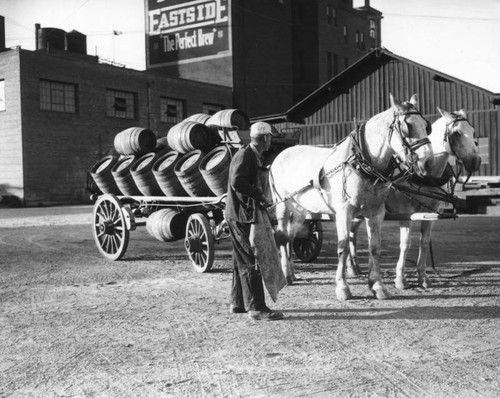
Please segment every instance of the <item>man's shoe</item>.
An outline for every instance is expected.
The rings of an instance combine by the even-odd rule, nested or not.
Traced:
[[[244,313],[246,313],[247,312],[244,307],[239,307],[232,304],[231,303],[229,310],[231,314]]]
[[[283,312],[270,310],[269,308],[264,309],[266,310],[258,311],[249,311],[248,315],[250,319],[257,320],[279,320],[284,318],[284,314],[282,313]]]

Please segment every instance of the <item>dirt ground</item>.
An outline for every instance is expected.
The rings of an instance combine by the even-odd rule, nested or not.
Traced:
[[[461,217],[456,220],[442,220],[437,223],[433,240],[434,257],[441,277],[431,273],[432,289],[417,289],[414,267],[409,264],[411,289],[397,292],[392,283],[399,242],[396,221],[384,224],[383,276],[393,296],[390,300],[378,301],[370,294],[364,277],[350,279],[354,300],[337,302],[334,291],[335,233],[327,233],[320,257],[313,264],[297,264],[300,282],[283,290],[277,303],[267,304],[286,313],[286,320],[272,322],[250,321],[245,314],[229,315],[228,295],[231,282],[229,241],[217,245],[214,269],[206,274],[195,273],[188,262],[181,242],[164,244],[147,235],[145,228],[132,232],[129,248],[122,261],[112,263],[99,256],[88,225],[62,225],[35,227],[0,228],[0,397],[425,397],[500,397],[500,217]],[[365,271],[367,259],[366,240],[361,240],[360,257]],[[416,259],[416,235],[410,259]]]

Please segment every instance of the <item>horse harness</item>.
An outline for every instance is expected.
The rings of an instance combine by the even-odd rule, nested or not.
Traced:
[[[291,193],[284,198],[280,198],[280,202],[284,202],[294,198],[297,195],[313,188],[317,189],[326,206],[333,212],[334,212],[324,194],[324,188],[323,181],[327,178],[342,170],[344,172],[343,181],[343,193],[344,197],[348,197],[346,186],[346,179],[345,168],[350,167],[359,175],[373,182],[373,186],[380,182],[392,186],[393,182],[402,178],[407,178],[414,174],[417,158],[413,156],[415,150],[425,145],[430,144],[430,140],[426,137],[418,140],[410,144],[401,131],[402,127],[401,122],[398,116],[403,116],[415,114],[422,116],[417,110],[408,112],[395,114],[396,117],[389,127],[389,142],[391,141],[394,131],[396,131],[402,142],[410,162],[406,171],[401,170],[401,160],[391,157],[388,167],[384,171],[380,172],[371,164],[367,152],[364,138],[365,128],[365,124],[358,126],[343,140],[334,146],[330,155],[326,158],[325,163],[335,152],[339,145],[343,143],[346,139],[351,139],[351,154],[346,160],[330,170],[326,171],[324,166],[320,168],[319,173],[305,186]],[[396,170],[400,171],[402,175],[394,176]],[[427,132],[430,127],[428,123]],[[275,194],[279,195],[275,190]]]
[[[462,167],[456,174],[450,164],[448,164],[442,176],[438,178],[428,177],[422,177],[418,175],[411,175],[408,181],[412,186],[411,187],[394,184],[394,188],[398,190],[423,207],[431,208],[409,194],[413,194],[428,197],[433,199],[450,203],[455,207],[455,199],[454,191],[460,175],[462,171]],[[453,129],[458,122],[464,121],[470,124],[469,120],[465,117],[452,113],[455,118],[450,122],[446,124],[446,128],[444,136],[444,142],[448,142],[452,154],[460,161],[460,157],[456,153],[454,149],[453,136],[458,132]],[[424,187],[438,188],[441,192],[424,192],[420,189]],[[467,183],[471,175],[470,173],[463,185]],[[441,188],[445,185],[447,185],[446,189]]]

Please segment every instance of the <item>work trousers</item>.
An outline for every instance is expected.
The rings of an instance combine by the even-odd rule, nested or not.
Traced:
[[[233,247],[232,259],[233,257],[233,278],[231,292],[231,302],[234,306],[244,308],[248,311],[260,311],[266,309],[264,289],[261,272],[255,264],[255,257],[249,240],[251,224],[247,224],[232,220],[227,220]]]

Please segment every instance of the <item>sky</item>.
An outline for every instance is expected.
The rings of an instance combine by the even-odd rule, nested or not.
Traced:
[[[370,0],[370,5],[383,13],[382,28],[382,46],[398,55],[496,93],[500,93],[500,0]],[[145,43],[144,0],[0,0],[0,14],[5,17],[7,47],[19,46],[29,50],[35,50],[35,23],[40,23],[42,27],[56,27],[67,31],[76,30],[87,35],[87,53],[134,69],[145,70]],[[365,0],[354,0],[354,6],[362,6]],[[121,33],[115,36],[114,31]]]

